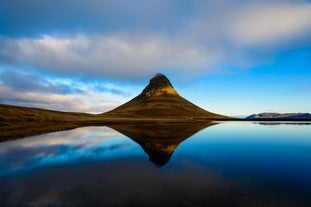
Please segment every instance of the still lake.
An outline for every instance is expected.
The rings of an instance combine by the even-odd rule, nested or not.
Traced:
[[[57,132],[10,141],[0,143],[0,206],[32,207],[65,206],[191,206],[259,206],[271,207],[276,206],[311,206],[311,122],[216,122],[215,123],[147,125],[122,125],[107,127],[84,127],[67,131]]]

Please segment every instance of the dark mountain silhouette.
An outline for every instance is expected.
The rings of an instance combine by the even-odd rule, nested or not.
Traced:
[[[178,123],[156,124],[142,124],[138,125],[134,124],[130,125],[114,125],[108,126],[118,131],[138,143],[148,155],[151,162],[153,162],[156,166],[160,167],[166,164],[170,159],[174,151],[179,145],[182,142],[194,134],[203,129],[210,126],[215,125],[215,123],[209,122],[192,122],[188,123]]]
[[[257,114],[254,114],[247,117],[245,118],[248,119],[311,119],[311,114],[307,113],[261,113]]]
[[[149,84],[138,96],[126,103],[120,106],[113,110],[103,114],[104,116],[111,117],[118,117],[141,118],[198,118],[219,119],[223,119],[230,118],[225,116],[209,112],[197,106],[180,96],[174,88],[167,77],[159,73],[151,79]]]

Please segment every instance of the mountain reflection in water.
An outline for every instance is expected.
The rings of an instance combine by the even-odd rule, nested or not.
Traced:
[[[178,146],[183,141],[199,131],[210,126],[215,125],[215,123],[209,122],[199,122],[197,123],[191,122],[187,123],[178,123],[156,124],[127,125],[115,125],[109,126],[112,128],[130,138],[139,144],[148,155],[150,160],[157,166],[160,167],[166,164],[170,159],[174,151]]]
[[[0,206],[15,207],[65,207],[70,206],[79,207],[90,206],[94,207],[111,206],[145,206],[152,207],[165,206],[262,207],[309,207],[311,202],[311,125],[292,124],[264,125],[253,122],[218,122],[220,124],[204,123],[118,125],[107,127],[85,127],[0,143]]]

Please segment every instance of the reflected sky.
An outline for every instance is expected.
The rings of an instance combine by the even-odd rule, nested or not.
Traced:
[[[188,160],[204,166],[212,167],[229,176],[262,176],[267,178],[278,179],[298,184],[311,186],[311,177],[306,174],[311,173],[311,125],[290,125],[286,124],[274,125],[261,125],[256,123],[248,122],[243,123],[239,122],[225,122],[198,133],[195,139],[188,140],[176,151],[175,158]]]
[[[78,164],[81,162],[94,161],[106,159],[120,158],[130,153],[133,157],[138,151],[139,146],[123,135],[112,129],[107,127],[84,127],[72,130],[52,133],[11,141],[0,143],[0,175],[13,172],[29,170],[38,167],[61,164]]]
[[[201,126],[194,130],[189,130],[185,125],[181,125],[188,134],[189,138],[183,137],[175,144],[170,141],[170,145],[174,146],[174,153],[169,155],[170,160],[160,167],[150,162],[143,138],[145,134],[147,141],[152,141],[153,145],[164,144],[161,138],[169,136],[163,132],[169,130],[172,126],[157,126],[121,126],[114,129],[107,127],[87,127],[0,143],[0,192],[3,196],[0,200],[0,206],[102,206],[104,201],[109,206],[204,206],[208,205],[219,206],[309,206],[311,199],[311,124],[265,124],[254,122],[220,122],[201,130]],[[151,133],[147,128],[156,129],[161,135],[154,137],[156,133]],[[134,130],[146,129],[142,134]]]

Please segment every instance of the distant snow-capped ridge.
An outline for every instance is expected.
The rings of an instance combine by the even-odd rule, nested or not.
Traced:
[[[266,118],[274,118],[278,119],[278,118],[295,119],[311,119],[311,114],[309,113],[261,113],[257,114],[253,114],[245,118],[248,119],[254,119],[259,118],[257,119]]]

